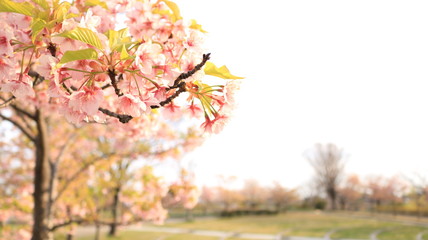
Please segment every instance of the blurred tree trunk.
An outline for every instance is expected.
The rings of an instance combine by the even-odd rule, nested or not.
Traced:
[[[114,189],[113,203],[112,206],[112,222],[110,225],[110,230],[108,235],[111,236],[116,236],[117,232],[118,221],[119,203],[119,196],[121,189],[121,187],[119,186]]]
[[[35,148],[35,156],[36,162],[34,172],[34,191],[33,198],[34,202],[33,219],[32,240],[53,240],[53,234],[49,231],[50,225],[50,205],[49,196],[51,181],[51,170],[48,157],[49,156],[48,151],[47,136],[46,121],[44,118],[42,110],[36,110],[35,115],[35,120],[37,128],[37,133],[34,140]]]

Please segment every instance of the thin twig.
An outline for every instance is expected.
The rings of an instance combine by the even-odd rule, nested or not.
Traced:
[[[34,136],[23,126],[18,122],[13,119],[10,118],[5,116],[0,113],[0,118],[1,118],[10,122],[23,132],[32,142],[35,142],[35,136]]]
[[[0,108],[2,108],[6,107],[12,103],[13,103],[13,102],[16,98],[17,97],[13,96],[11,97],[3,102],[4,103],[0,104]]]

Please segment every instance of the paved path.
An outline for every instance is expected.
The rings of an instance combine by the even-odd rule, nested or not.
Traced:
[[[419,233],[418,233],[416,237],[416,240],[423,240],[423,236],[426,234],[428,234],[428,231],[423,231]]]

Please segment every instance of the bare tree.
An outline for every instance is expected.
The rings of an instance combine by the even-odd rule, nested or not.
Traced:
[[[344,168],[344,153],[342,149],[331,143],[324,145],[320,144],[316,144],[313,149],[310,150],[305,153],[305,158],[307,159],[314,169],[316,174],[316,180],[319,185],[325,192],[327,196],[328,200],[328,208],[332,210],[336,210],[337,208],[336,202],[337,202],[339,180],[343,174]]]

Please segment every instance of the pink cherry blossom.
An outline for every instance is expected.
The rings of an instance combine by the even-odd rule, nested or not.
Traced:
[[[191,104],[188,108],[188,112],[189,112],[191,117],[198,118],[202,117],[203,111],[199,106],[195,104]]]
[[[82,17],[78,26],[83,28],[87,28],[91,30],[97,32],[96,27],[100,24],[101,18],[93,15],[92,9],[89,9],[83,17]]]
[[[45,78],[50,78],[51,73],[53,68],[59,61],[58,59],[50,55],[43,55],[37,60],[39,61],[35,64],[34,69],[37,72],[42,76]]]
[[[3,80],[7,80],[14,77],[15,75],[15,69],[13,59],[12,59],[5,57],[0,57],[0,83],[2,79]]]
[[[8,25],[0,21],[0,55],[2,55],[4,54],[8,56],[13,56],[13,50],[12,46],[10,42],[14,37],[13,31],[11,27]]]
[[[204,128],[205,132],[212,133],[216,133],[216,134],[223,130],[224,127],[228,121],[228,117],[225,115],[223,115],[217,114],[213,120],[212,120],[208,117],[206,117],[206,121],[200,126],[203,128]]]
[[[0,84],[0,91],[5,92],[9,92],[13,94],[16,98],[20,98],[22,99],[28,97],[34,97],[35,95],[34,89],[32,87],[32,79],[29,75],[25,74],[22,74],[20,78],[18,74],[17,73],[18,79],[16,80],[12,80],[4,82],[6,83]]]
[[[181,114],[181,110],[180,106],[177,105],[173,102],[170,103],[164,106],[162,113],[164,117],[173,119],[177,119],[180,115]]]
[[[201,47],[201,46],[203,43],[203,37],[201,36],[201,32],[194,30],[190,30],[190,35],[185,43],[186,48],[192,51],[200,51]]]
[[[80,110],[89,115],[95,115],[97,112],[103,98],[103,92],[101,88],[93,86],[94,87],[88,87],[84,86],[83,89],[84,90],[73,92],[70,98],[69,107],[70,107],[75,111],[76,111]]]
[[[118,98],[118,109],[121,113],[130,115],[134,117],[139,117],[145,110],[146,112],[146,105],[139,98],[134,96],[130,94],[126,94]]]
[[[161,47],[157,44],[149,43],[149,42],[140,45],[135,53],[136,57],[135,63],[142,73],[143,73],[150,76],[153,74],[153,68],[155,61],[165,62],[164,61],[162,57],[161,51],[162,51]]]

